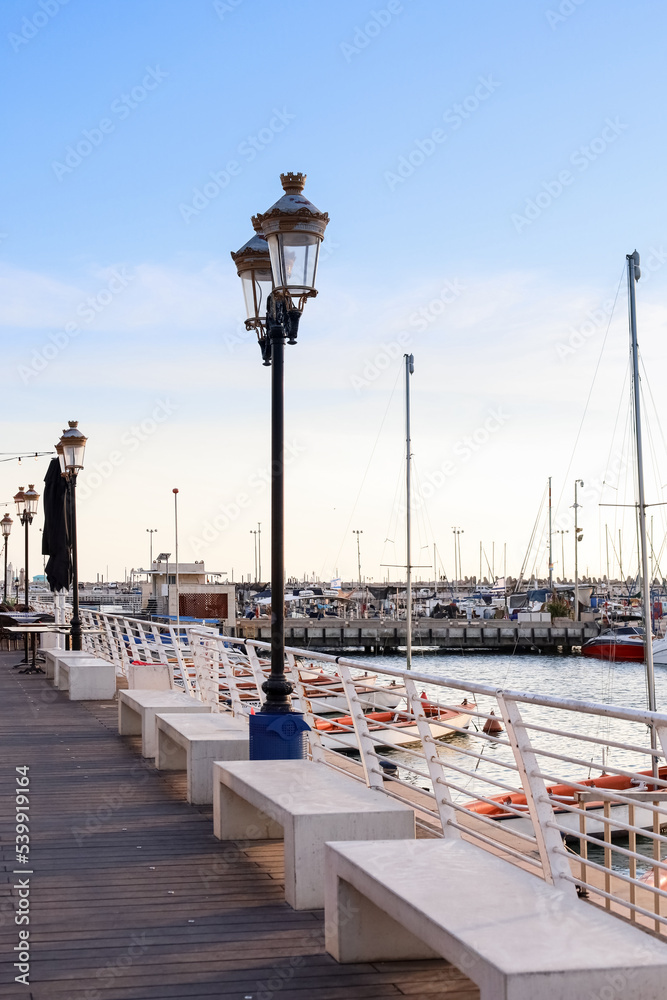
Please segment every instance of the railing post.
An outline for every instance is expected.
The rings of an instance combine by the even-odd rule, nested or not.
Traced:
[[[349,667],[339,663],[338,665],[345,694],[348,702],[349,710],[360,753],[366,783],[368,787],[383,790],[383,779],[378,755],[375,749],[375,744],[370,734],[367,721],[363,713],[363,709],[359,700]]]
[[[222,638],[213,640],[217,649],[227,685],[230,694],[232,714],[236,717],[243,717],[249,714],[244,711],[236,677],[234,673],[234,666],[230,660],[227,648]]]
[[[316,762],[326,763],[325,751],[322,743],[321,734],[317,727],[310,700],[306,693],[306,687],[300,676],[299,668],[294,653],[287,651],[286,655],[289,678],[293,684],[299,700],[299,709],[303,715],[306,722],[310,728],[308,735],[311,755],[311,759]]]
[[[170,623],[167,627],[171,639],[179,670],[184,683],[186,692],[196,698],[198,693],[196,675],[193,683],[191,679],[180,648],[180,643],[173,626]]]
[[[251,642],[246,642],[245,646],[249,663],[257,689],[258,696],[261,705],[263,696],[262,685],[265,679],[265,676],[258,658],[256,649]]]
[[[431,779],[444,839],[460,839],[460,831],[449,824],[456,821],[456,812],[453,806],[449,790],[444,777],[444,763],[438,756],[436,742],[431,732],[424,710],[423,702],[419,696],[413,679],[406,677],[404,684],[407,694],[408,707],[414,716],[419,732]]]
[[[506,697],[504,692],[497,690],[496,697],[502,715],[524,791],[536,838],[545,880],[555,885],[566,894],[576,895],[575,885],[570,880],[571,872],[568,860],[562,855],[563,845],[560,833],[548,824],[556,821],[544,780],[539,775],[538,761],[525,727],[517,703]]]

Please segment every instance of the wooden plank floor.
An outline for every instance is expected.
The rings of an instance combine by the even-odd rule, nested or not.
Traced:
[[[249,1000],[382,1000],[406,996],[414,1000],[476,1000],[479,991],[462,974],[445,962],[383,963],[340,966],[323,950],[323,911],[295,912],[283,900],[282,843],[220,842],[213,837],[211,810],[186,805],[183,774],[159,773],[140,758],[137,743],[117,736],[115,703],[70,703],[39,675],[20,675],[10,667],[21,655],[4,653],[0,655],[0,838],[2,869],[0,900],[0,996],[13,1000]],[[14,983],[18,928],[13,921],[18,899],[15,853],[15,767],[30,767],[30,981],[29,986]]]

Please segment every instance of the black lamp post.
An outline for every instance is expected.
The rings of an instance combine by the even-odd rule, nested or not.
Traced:
[[[30,484],[27,491],[22,486],[14,497],[20,521],[25,530],[25,559],[24,582],[25,612],[29,611],[29,527],[37,511],[39,496],[34,489],[34,485]],[[29,663],[28,650],[28,633],[25,632],[25,662]]]
[[[256,235],[232,256],[242,282],[247,313],[246,328],[256,330],[264,366],[272,366],[271,446],[271,672],[262,686],[266,699],[259,714],[251,716],[250,758],[305,756],[305,742],[299,731],[305,728],[305,722],[296,723],[290,700],[292,685],[285,677],[284,664],[284,343],[295,344],[301,315],[307,298],[317,295],[315,284],[319,249],[329,218],[303,196],[305,174],[288,173],[280,175],[285,194],[267,211],[252,218]]]
[[[79,603],[77,534],[76,505],[76,494],[77,474],[82,470],[86,443],[87,439],[78,428],[78,421],[69,421],[68,429],[64,431],[56,447],[62,474],[67,481],[70,511],[69,531],[72,565],[73,611],[71,622],[71,646],[74,651],[82,651],[82,636]]]
[[[4,539],[4,580],[3,599],[5,603],[7,603],[8,597],[8,580],[7,576],[8,554],[8,540],[13,522],[9,514],[5,514],[0,523],[2,530],[2,535]]]

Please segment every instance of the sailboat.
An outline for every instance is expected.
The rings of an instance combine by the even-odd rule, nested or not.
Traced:
[[[639,254],[636,250],[626,257],[628,270],[629,316],[632,368],[633,406],[636,458],[638,523],[640,562],[640,581],[644,626],[639,635],[628,636],[627,641],[633,644],[635,652],[640,650],[645,663],[648,707],[649,711],[656,712],[656,697],[654,667],[654,650],[651,632],[651,614],[649,564],[647,550],[646,507],[644,477],[635,288],[641,274]],[[509,812],[507,807],[528,811],[526,797],[521,794],[491,796],[493,802],[474,801],[466,804],[471,811],[506,823],[508,828],[521,832],[521,826],[531,822],[528,818]],[[648,787],[652,778],[667,780],[667,766],[658,767],[655,755],[651,769],[638,772],[638,778],[602,774],[597,778],[580,780],[577,784],[593,788],[612,788],[620,792],[637,787],[639,781]],[[555,812],[560,813],[559,819],[567,826],[572,823],[574,835],[578,835],[578,817],[557,805],[575,802],[577,790],[566,782],[547,788]],[[600,801],[582,804],[590,818],[586,824],[586,832],[592,835],[600,834],[604,828],[604,803]],[[635,824],[648,829],[652,828],[654,813],[649,810],[637,808],[635,815]],[[628,806],[620,804],[610,806],[610,815],[620,822],[628,822]],[[650,733],[652,751],[657,749],[656,732],[652,726]]]

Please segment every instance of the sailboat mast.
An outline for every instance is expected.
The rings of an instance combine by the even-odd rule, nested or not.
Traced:
[[[641,584],[645,637],[645,661],[649,711],[656,711],[656,702],[652,639],[649,570],[647,551],[646,526],[646,509],[644,480],[638,356],[636,313],[635,286],[640,277],[639,254],[635,249],[633,254],[627,255],[628,269],[629,310],[633,380],[634,419],[637,463],[638,505],[638,515],[641,561]],[[656,738],[652,728],[652,741]],[[653,761],[655,767],[655,757]]]
[[[412,650],[412,621],[411,556],[411,442],[410,419],[410,376],[414,371],[414,358],[412,354],[405,354],[405,388],[406,410],[406,669],[411,670]]]
[[[549,477],[548,482],[548,522],[549,544],[549,590],[553,592],[553,567],[552,544],[552,538],[553,534],[552,527],[552,477]]]

